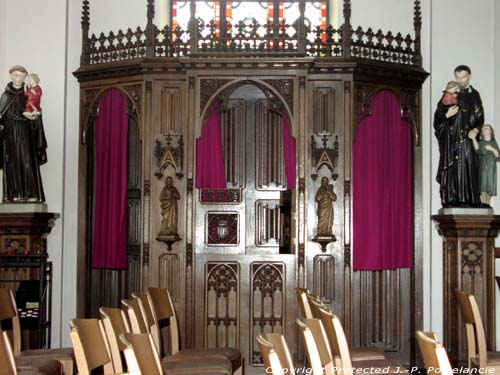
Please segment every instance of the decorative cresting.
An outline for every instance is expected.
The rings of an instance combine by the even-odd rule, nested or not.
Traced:
[[[157,138],[155,142],[155,153],[156,165],[155,176],[160,179],[161,179],[166,169],[170,166],[174,169],[176,177],[180,179],[183,177],[184,151],[184,146],[183,135],[176,135],[166,134]],[[173,144],[175,139],[176,145]]]
[[[349,0],[343,2],[344,24],[337,29],[330,25],[311,28],[304,16],[305,4],[303,0],[299,2],[300,17],[292,25],[285,20],[276,20],[266,23],[259,23],[254,20],[242,21],[234,25],[225,19],[204,23],[195,17],[195,3],[191,2],[191,21],[188,29],[183,29],[178,26],[174,29],[168,26],[160,30],[153,22],[154,16],[154,0],[147,0],[147,24],[144,30],[140,27],[121,31],[89,36],[89,1],[85,0],[82,6],[82,48],[81,65],[91,65],[147,58],[164,57],[182,57],[193,55],[235,53],[267,56],[278,55],[325,57],[360,58],[421,67],[421,9],[419,0],[414,1],[414,23],[415,37],[404,36],[400,33],[373,31],[370,27],[366,31],[360,27],[353,31],[351,24],[351,5]]]
[[[208,262],[206,266],[205,315],[205,346],[209,348],[222,347],[240,347],[239,336],[239,318],[240,314],[239,310],[240,298],[239,292],[240,276],[240,271],[239,264],[235,262],[230,263]]]
[[[252,350],[250,360],[252,365],[262,365],[263,363],[260,351],[256,341],[257,335],[263,332],[284,333],[285,327],[284,317],[285,303],[285,297],[284,293],[285,287],[285,276],[286,264],[279,262],[274,263],[260,262],[254,262],[251,266],[252,273],[251,286],[251,329],[252,335],[251,344]]]

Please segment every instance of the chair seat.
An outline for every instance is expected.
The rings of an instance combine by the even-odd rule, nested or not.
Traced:
[[[194,349],[184,349],[174,355],[177,356],[204,356],[211,355],[209,356],[217,355],[221,355],[228,359],[231,363],[232,369],[233,372],[242,366],[242,357],[241,352],[237,349],[229,347],[224,348],[216,348]]]
[[[353,361],[376,360],[385,359],[383,352],[379,349],[375,347],[371,347],[368,346],[366,347],[350,348],[351,360]]]
[[[74,369],[75,361],[73,348],[61,348],[59,349],[44,349],[26,350],[21,352],[16,358],[24,358],[29,359],[33,358],[42,359],[51,359],[59,361],[63,365],[64,375],[71,375],[74,373]]]
[[[168,356],[162,359],[161,364],[163,371],[167,374],[196,374],[201,373],[205,374],[208,373],[220,375],[229,375],[232,373],[231,368],[231,363],[225,358],[198,357],[180,356],[177,354],[172,356]]]
[[[369,372],[361,372],[364,374],[405,374],[409,373],[408,370],[397,361],[392,359],[385,359],[383,360],[375,360],[359,361],[353,362],[353,368],[358,369],[366,369],[370,368],[372,370]]]
[[[488,367],[491,366],[500,366],[500,352],[494,352],[492,351],[487,353],[487,363]],[[471,360],[474,365],[478,367],[479,367],[479,358],[474,356]]]
[[[56,360],[50,359],[16,358],[16,365],[19,375],[62,375],[62,366],[60,362]]]

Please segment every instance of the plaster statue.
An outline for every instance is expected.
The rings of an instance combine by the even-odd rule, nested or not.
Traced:
[[[479,179],[480,183],[480,196],[482,204],[487,207],[490,207],[490,202],[491,196],[497,196],[497,167],[496,163],[500,160],[500,151],[494,135],[494,130],[490,124],[486,124],[482,126],[480,139],[479,143],[472,133],[470,135],[476,151],[478,152],[480,161]]]
[[[442,98],[438,103],[434,118],[435,135],[439,141],[440,159],[436,179],[440,186],[440,194],[443,207],[481,207],[478,175],[479,171],[479,159],[469,134],[476,139],[484,122],[484,116],[482,103],[479,93],[470,85],[471,73],[470,68],[464,65],[460,65],[455,68],[454,75],[459,88],[456,93],[457,104],[450,104]]]
[[[47,163],[46,142],[41,114],[32,113],[28,116],[23,115],[26,111],[29,99],[25,92],[25,86],[24,81],[28,72],[21,66],[14,66],[9,70],[11,82],[7,84],[5,91],[0,97],[0,167],[3,171],[3,203],[24,203],[31,202],[38,203],[45,202],[45,199],[40,172],[40,165]]]
[[[158,237],[170,237],[168,236],[178,237],[178,229],[177,225],[178,217],[178,205],[177,201],[180,199],[180,195],[178,191],[173,184],[173,178],[169,176],[165,180],[165,185],[162,190],[160,195],[161,211],[162,216],[161,229],[160,234],[159,232]]]

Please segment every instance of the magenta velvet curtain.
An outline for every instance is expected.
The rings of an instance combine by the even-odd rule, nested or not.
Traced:
[[[389,91],[381,91],[374,99],[372,105],[372,114],[361,121],[358,127],[354,143],[353,162],[353,228],[354,235],[353,250],[353,270],[380,270],[413,267],[413,214],[412,131],[408,123],[401,119],[401,108],[395,95]]]
[[[296,188],[296,140],[292,136],[291,129],[291,125],[288,116],[284,111],[283,116],[283,138],[284,152],[285,168],[287,180],[287,189],[291,190]]]
[[[221,130],[221,120],[220,103],[215,101],[208,111],[202,135],[196,142],[196,188],[215,188],[226,189],[226,181],[222,141]]]
[[[111,89],[102,97],[99,108],[99,114],[95,126],[95,169],[96,173],[95,190],[95,211],[92,268],[127,269],[127,203],[126,199],[127,189],[127,156],[128,134],[128,115],[126,109],[126,98],[118,89]]]

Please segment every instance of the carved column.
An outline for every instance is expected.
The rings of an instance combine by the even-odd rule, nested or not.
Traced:
[[[495,350],[495,242],[500,226],[500,215],[486,214],[446,214],[433,216],[438,232],[443,238],[443,326],[444,334],[443,341],[451,361],[455,363],[464,363],[467,359],[465,330],[460,316],[458,303],[455,296],[455,289],[463,290],[474,295],[478,303],[485,329],[487,338],[488,350]]]

